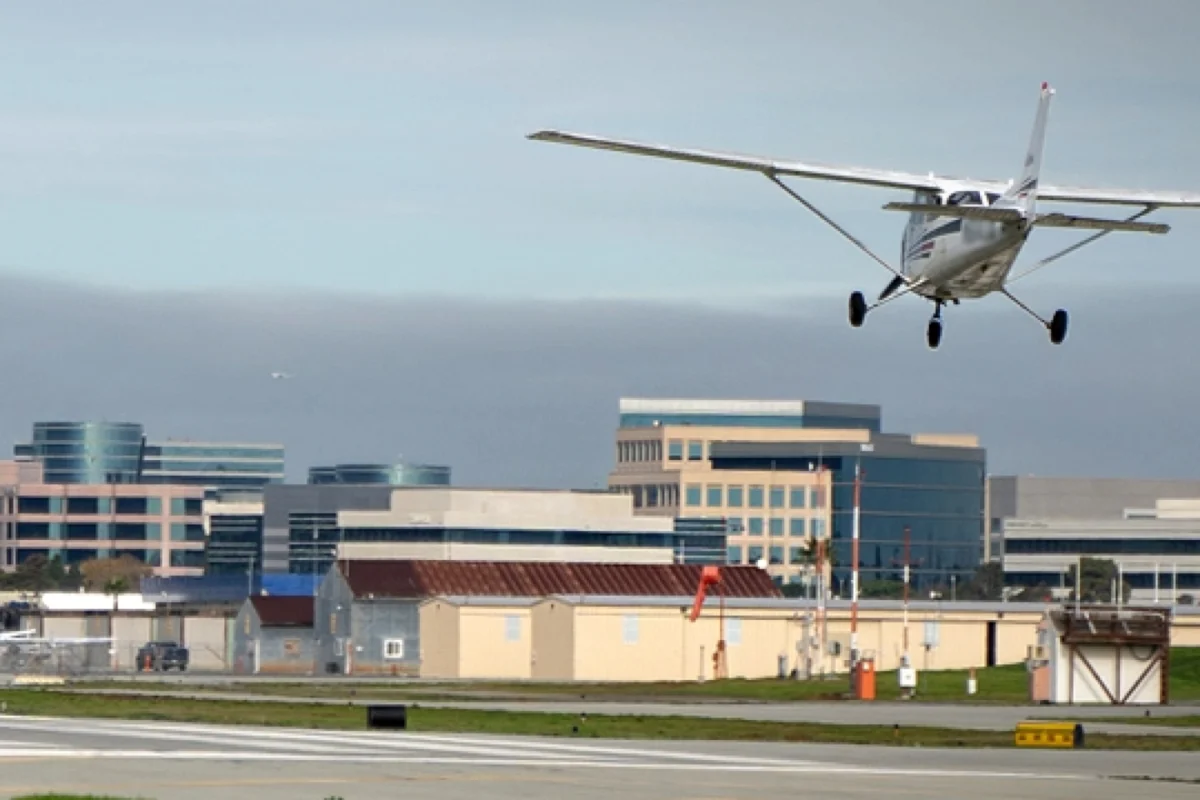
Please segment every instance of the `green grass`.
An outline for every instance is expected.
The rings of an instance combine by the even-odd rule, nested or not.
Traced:
[[[12,798],[12,800],[139,800],[138,798],[92,795],[85,795],[51,793],[47,794],[24,795]]]
[[[1165,715],[1155,716],[1153,714],[1149,717],[1097,717],[1092,721],[1163,727],[1169,727],[1200,728],[1200,715],[1193,715],[1171,716]]]
[[[608,700],[630,702],[714,701],[733,702],[786,702],[843,700],[849,696],[849,678],[845,675],[826,680],[756,679],[735,679],[716,681],[597,683],[475,682],[438,683],[369,681],[338,681],[299,683],[272,682],[268,679],[243,681],[220,685],[188,685],[146,680],[133,683],[106,681],[87,681],[71,684],[77,688],[111,688],[116,684],[130,691],[161,691],[165,686],[192,693],[209,692],[334,699],[362,698],[433,702],[484,699],[512,701],[569,699]],[[981,705],[1015,705],[1029,703],[1027,671],[1022,663],[976,670],[977,693],[972,696],[966,693],[968,670],[954,670],[919,672],[917,700],[925,702]],[[1174,648],[1171,653],[1171,698],[1173,702],[1200,702],[1200,648]],[[876,700],[884,701],[901,699],[897,673],[891,670],[876,675]]]
[[[457,732],[637,740],[658,739],[799,742],[938,747],[1014,747],[1011,731],[984,731],[878,725],[833,725],[817,723],[792,723],[669,716],[576,715],[409,707],[408,730],[424,732]],[[304,703],[150,698],[133,693],[125,695],[68,694],[48,688],[0,691],[12,714],[227,724],[245,724],[315,729],[366,730],[366,710],[360,707]],[[1200,736],[1167,737],[1088,735],[1088,749],[1200,751]]]

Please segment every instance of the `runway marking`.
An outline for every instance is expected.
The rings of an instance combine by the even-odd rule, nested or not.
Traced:
[[[988,778],[1076,780],[1091,780],[1087,776],[963,770],[896,768],[875,768],[813,764],[777,765],[737,764],[687,764],[628,761],[570,760],[497,758],[413,757],[380,755],[362,756],[335,754],[264,753],[247,753],[231,751],[175,750],[146,750],[60,749],[54,750],[32,749],[25,751],[15,748],[0,751],[0,760],[7,756],[27,757],[36,756],[43,760],[65,759],[200,760],[307,762],[314,763],[326,762],[349,763],[485,766],[564,767],[610,769],[637,769],[671,771],[700,771],[799,774],[849,774],[900,777]]]

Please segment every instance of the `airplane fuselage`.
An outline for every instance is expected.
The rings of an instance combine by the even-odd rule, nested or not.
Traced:
[[[910,216],[902,240],[901,272],[912,280],[925,279],[913,292],[930,299],[944,301],[982,297],[1002,288],[1028,236],[1029,226],[983,220],[938,216],[937,208],[948,204],[984,206],[1001,205],[1003,201],[994,194],[964,186],[938,194],[918,192],[913,201],[929,205],[930,213],[915,213]]]

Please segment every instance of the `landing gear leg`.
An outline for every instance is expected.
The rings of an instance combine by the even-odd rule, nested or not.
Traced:
[[[939,347],[942,335],[942,325],[941,316],[943,300],[935,300],[936,308],[933,317],[930,319],[927,330],[927,344],[930,349],[936,349]]]
[[[1065,340],[1067,332],[1069,319],[1066,311],[1062,309],[1057,310],[1050,321],[1043,319],[1005,289],[1002,293],[1024,311],[1039,321],[1048,330],[1052,344],[1059,345]]]

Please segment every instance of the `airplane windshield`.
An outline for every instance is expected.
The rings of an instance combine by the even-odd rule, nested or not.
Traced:
[[[964,205],[982,205],[982,199],[978,191],[961,191],[951,194],[947,201],[947,205],[953,206]]]

